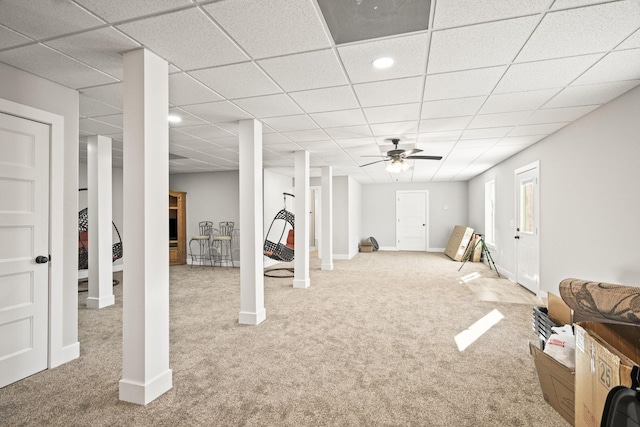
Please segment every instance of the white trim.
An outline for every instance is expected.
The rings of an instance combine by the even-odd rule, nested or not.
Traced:
[[[514,170],[514,217],[516,222],[515,227],[517,229],[519,220],[518,215],[518,206],[520,202],[518,198],[519,187],[518,182],[518,175],[532,170],[536,170],[536,187],[537,193],[534,207],[535,213],[535,234],[537,238],[537,247],[538,251],[537,255],[536,282],[537,289],[536,293],[540,292],[540,209],[540,160],[535,161]],[[515,266],[516,274],[513,275],[513,281],[517,283],[518,259],[518,255],[517,248],[518,246],[516,238],[513,241],[513,246],[515,257]],[[514,229],[514,235],[517,230]]]
[[[429,252],[440,252],[444,253],[446,249],[447,248],[430,248],[426,251]]]
[[[0,99],[0,111],[5,113],[50,125],[50,163],[49,240],[49,252],[52,256],[49,273],[49,301],[48,368],[52,368],[79,357],[79,341],[64,347],[64,279],[63,261],[65,256],[64,237],[64,228],[58,225],[64,223],[64,175],[65,171],[64,162],[64,117],[53,113],[3,99]],[[77,348],[78,351],[67,351],[66,348]]]

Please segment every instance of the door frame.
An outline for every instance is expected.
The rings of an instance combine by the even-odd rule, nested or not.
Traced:
[[[520,201],[518,197],[519,188],[518,183],[518,176],[519,174],[533,170],[537,170],[536,177],[537,181],[536,186],[536,198],[534,208],[534,215],[536,220],[534,225],[536,229],[535,235],[537,240],[536,244],[537,248],[536,258],[537,262],[536,268],[537,284],[536,295],[540,297],[540,222],[540,162],[537,160],[514,170],[514,211],[515,225],[513,230],[515,235],[519,220],[518,215],[519,208],[518,206]],[[514,260],[515,264],[514,277],[516,283],[518,283],[518,243],[516,239],[514,239]]]
[[[424,251],[428,253],[430,249],[429,244],[429,201],[429,190],[396,190],[395,195],[395,242],[396,242],[395,246],[396,250],[400,250],[397,244],[398,240],[399,230],[398,231],[399,225],[398,227],[399,222],[398,201],[399,194],[403,194],[418,193],[424,194],[425,200],[425,224],[424,231],[425,247]]]
[[[49,252],[52,256],[52,260],[49,264],[48,351],[48,369],[58,366],[68,361],[79,357],[79,344],[77,340],[73,345],[64,346],[64,289],[63,285],[65,252],[63,227],[53,225],[64,224],[64,170],[64,117],[56,114],[0,98],[0,112],[45,124],[50,126],[49,177]],[[70,309],[77,311],[77,299]]]

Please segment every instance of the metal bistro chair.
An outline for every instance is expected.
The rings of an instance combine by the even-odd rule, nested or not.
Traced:
[[[229,263],[235,268],[233,257],[232,242],[234,227],[234,222],[229,221],[219,222],[219,226],[218,230],[214,230],[212,241],[213,248],[217,252],[214,257],[214,266],[217,262],[221,266],[224,261],[228,267]]]
[[[211,266],[213,267],[213,254],[210,247],[210,240],[213,229],[213,223],[210,221],[201,221],[199,224],[199,235],[192,237],[189,242],[189,248],[192,260],[191,267],[197,263],[202,266],[204,262],[208,260]]]

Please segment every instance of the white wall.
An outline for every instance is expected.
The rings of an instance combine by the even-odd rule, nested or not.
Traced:
[[[455,225],[467,225],[468,219],[468,194],[466,182],[431,182],[423,183],[368,184],[362,186],[362,221],[361,240],[373,236],[382,248],[396,248],[396,191],[410,191],[425,190],[429,192],[429,227],[427,231],[428,239],[428,250],[443,251],[446,246],[452,231]]]
[[[492,177],[496,177],[496,238],[497,255],[492,251],[496,263],[511,272],[515,271],[514,214],[515,177],[514,170],[538,159],[540,163],[540,290],[557,292],[558,284],[562,279],[570,277],[636,286],[640,285],[640,264],[638,260],[640,193],[640,121],[637,116],[640,109],[640,86],[632,90],[470,181],[469,186],[469,215],[471,227],[481,227],[484,223],[484,183]]]
[[[348,212],[349,222],[348,229],[349,235],[348,250],[349,258],[355,256],[359,250],[359,244],[361,240],[361,236],[362,200],[362,185],[351,177],[348,178],[348,188],[349,192],[348,197]]]
[[[125,237],[123,225],[123,170],[120,168],[112,168],[112,221],[116,226],[123,242],[123,257],[126,256],[124,249],[124,245]],[[87,162],[79,162],[78,188],[87,188]],[[88,191],[78,192],[78,211],[88,206]],[[113,263],[115,271],[122,270],[123,258],[122,258]],[[113,244],[117,243],[117,234],[113,230]]]
[[[64,348],[77,348],[78,339],[77,318],[77,288],[77,196],[79,141],[79,96],[78,92],[16,69],[0,62],[0,98],[52,113],[64,117],[64,147],[58,147],[64,151],[62,164],[52,162],[52,171],[63,171],[64,179],[62,223],[55,225],[62,228],[63,239],[62,245],[64,249],[62,254],[52,253],[52,262],[62,262],[63,296],[55,295],[54,298],[63,300],[62,327],[62,339]]]
[[[233,221],[239,229],[239,171],[229,171],[227,172],[216,172],[173,174],[169,177],[170,190],[186,192],[186,210],[187,242],[191,237],[199,234],[198,225],[199,221],[213,221],[215,229],[221,221]]]

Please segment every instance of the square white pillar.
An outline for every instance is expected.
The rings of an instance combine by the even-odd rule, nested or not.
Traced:
[[[112,266],[112,139],[102,136],[89,136],[87,145],[88,203],[88,235],[89,239],[88,256],[88,296],[86,302],[87,308],[98,309],[114,304]]]
[[[257,325],[266,319],[266,312],[264,305],[263,239],[263,185],[262,162],[262,123],[254,119],[239,121],[239,166],[240,250],[240,307],[239,324]]]
[[[321,219],[322,223],[321,228],[322,235],[321,240],[321,258],[322,260],[321,269],[329,271],[333,269],[333,231],[332,180],[332,166],[324,166],[321,170]]]
[[[310,173],[309,169],[310,165],[309,154],[307,150],[295,152],[295,185],[294,189],[295,199],[295,234],[294,232],[295,242],[294,276],[293,285],[294,288],[306,288],[310,286],[309,269],[309,230],[310,226],[309,222],[309,211],[310,205],[309,201]]]
[[[123,104],[124,126],[123,215],[126,238],[123,244],[124,255],[123,286],[123,363],[122,378],[119,384],[119,396],[121,400],[139,404],[147,404],[172,387],[172,372],[169,368],[169,283],[168,188],[168,63],[147,50],[139,49],[124,54]]]

